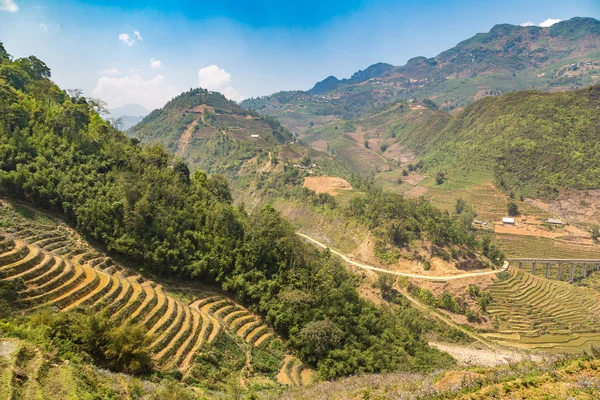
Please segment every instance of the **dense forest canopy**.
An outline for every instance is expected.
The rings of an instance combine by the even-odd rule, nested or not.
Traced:
[[[114,128],[95,111],[98,102],[85,98],[78,93],[67,94],[50,81],[50,69],[35,57],[12,60],[0,44],[0,193],[22,199],[44,209],[62,213],[81,232],[97,240],[141,270],[164,275],[175,275],[218,285],[233,294],[255,311],[263,314],[304,360],[316,366],[322,378],[331,378],[363,372],[433,369],[452,363],[450,357],[427,346],[421,335],[424,327],[422,318],[408,306],[394,310],[382,309],[360,298],[356,288],[356,278],[326,252],[320,253],[298,239],[291,228],[272,207],[267,206],[251,214],[233,205],[226,180],[218,175],[210,176],[200,170],[190,175],[187,165],[175,159],[158,145],[143,147]]]

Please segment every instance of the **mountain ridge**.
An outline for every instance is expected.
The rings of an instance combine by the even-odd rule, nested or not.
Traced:
[[[269,96],[244,100],[240,105],[280,118],[283,123],[295,133],[303,133],[309,126],[326,124],[332,119],[354,119],[365,115],[375,108],[382,107],[395,100],[430,99],[447,111],[463,108],[481,97],[526,89],[562,90],[588,86],[600,82],[600,21],[593,18],[576,17],[545,28],[533,26],[528,27],[506,24],[497,24],[486,33],[479,33],[430,58],[420,56],[409,59],[405,65],[398,66],[382,63],[374,64],[346,79],[341,79],[331,76],[317,83],[309,91],[279,92]]]

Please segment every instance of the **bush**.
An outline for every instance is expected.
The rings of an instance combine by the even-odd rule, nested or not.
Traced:
[[[439,185],[443,184],[445,181],[446,180],[445,175],[443,172],[438,172],[436,175],[436,183]]]
[[[517,203],[513,202],[509,202],[507,205],[507,211],[509,216],[518,216],[519,214],[519,209]]]
[[[481,296],[478,301],[478,303],[481,308],[482,312],[487,312],[487,307],[492,301],[492,297],[490,293],[488,292],[483,292]]]
[[[481,293],[480,290],[479,286],[471,284],[469,284],[468,287],[467,291],[469,296],[472,298],[474,298],[479,297]]]

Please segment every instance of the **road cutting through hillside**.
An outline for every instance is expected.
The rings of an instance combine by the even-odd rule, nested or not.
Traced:
[[[462,279],[495,274],[508,270],[509,265],[508,261],[505,261],[503,267],[499,270],[479,272],[442,276],[424,275],[414,274],[389,270],[368,265],[359,263],[350,258],[315,239],[307,235],[297,232],[296,234],[306,239],[322,248],[329,249],[334,254],[340,257],[346,262],[359,268],[372,271],[385,273],[412,278],[441,282],[451,280]]]

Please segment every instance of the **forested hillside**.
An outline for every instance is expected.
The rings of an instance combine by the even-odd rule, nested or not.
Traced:
[[[194,170],[198,168],[211,173],[227,174],[230,178],[235,177],[244,162],[258,156],[268,159],[268,151],[273,150],[277,145],[293,140],[291,134],[276,119],[249,111],[226,99],[222,94],[198,88],[183,93],[170,101],[161,109],[154,110],[139,123],[128,131],[128,135],[140,140],[144,143],[160,143],[187,162]]]
[[[527,196],[551,197],[557,194],[556,188],[595,189],[600,187],[600,151],[598,143],[600,136],[600,85],[585,89],[560,93],[547,93],[530,91],[508,94],[500,97],[482,99],[455,116],[439,113],[409,126],[399,127],[397,136],[401,142],[421,155],[426,167],[431,173],[448,172],[488,171],[494,173],[497,183],[506,190]]]
[[[223,288],[252,310],[263,315],[291,348],[306,362],[316,367],[321,377],[330,378],[364,372],[434,369],[451,363],[450,357],[429,347],[423,339],[424,320],[409,306],[393,309],[380,308],[358,297],[356,278],[326,252],[320,254],[296,238],[292,229],[271,206],[267,206],[251,214],[233,205],[226,180],[218,175],[210,176],[200,170],[191,175],[185,163],[176,160],[160,146],[140,146],[138,141],[130,139],[103,120],[94,109],[96,102],[77,95],[70,96],[52,83],[50,71],[43,62],[33,57],[12,61],[0,45],[0,188],[2,195],[20,199],[43,209],[60,214],[82,233],[104,245],[108,251],[122,258],[139,270],[172,277],[181,277]]]

